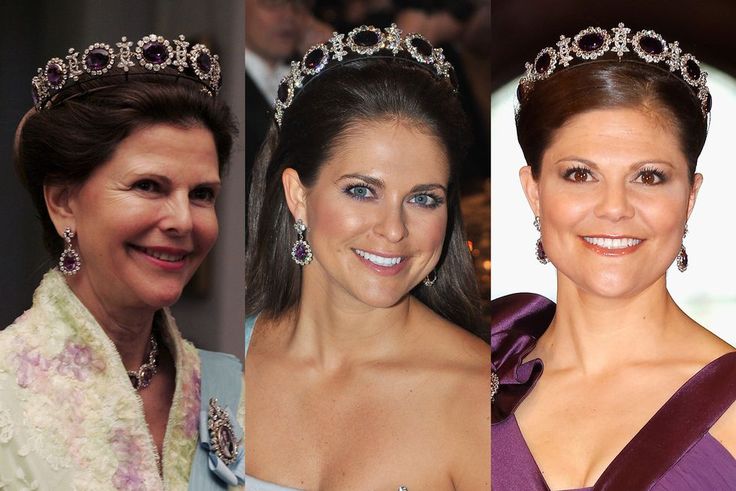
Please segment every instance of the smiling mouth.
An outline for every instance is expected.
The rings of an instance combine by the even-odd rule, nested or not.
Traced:
[[[639,245],[642,241],[641,239],[624,237],[617,238],[601,237],[590,237],[586,236],[582,238],[588,243],[604,249],[614,250],[627,249]]]
[[[383,267],[391,267],[396,265],[400,263],[404,258],[401,256],[387,257],[378,255],[371,253],[358,249],[354,249],[354,252],[361,257],[365,259],[375,265]]]
[[[133,248],[149,256],[162,261],[167,262],[175,263],[183,261],[188,254],[189,253],[176,253],[164,252],[160,250],[132,245]]]

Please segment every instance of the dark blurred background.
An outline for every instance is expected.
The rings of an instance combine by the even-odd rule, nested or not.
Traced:
[[[0,231],[0,329],[6,326],[31,305],[32,293],[50,264],[42,245],[41,228],[29,197],[16,178],[12,161],[12,146],[15,129],[23,114],[32,107],[30,82],[37,68],[54,56],[63,57],[71,46],[81,51],[94,42],[106,42],[112,45],[125,35],[133,43],[148,33],[156,33],[169,39],[183,33],[190,40],[202,41],[218,54],[223,68],[223,88],[221,93],[239,119],[240,135],[233,153],[229,175],[223,179],[223,192],[218,201],[220,237],[208,260],[173,310],[184,336],[202,348],[230,352],[242,358],[244,342],[243,318],[244,184],[244,143],[243,6],[242,0],[78,0],[21,2],[0,0]]]

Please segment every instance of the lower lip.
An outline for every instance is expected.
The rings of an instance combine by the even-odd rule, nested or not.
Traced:
[[[150,263],[159,268],[169,271],[178,271],[185,267],[186,257],[183,259],[175,262],[167,261],[157,258],[146,253],[140,249],[131,246],[130,248],[133,252],[138,254]]]
[[[582,242],[587,248],[600,255],[612,257],[628,255],[636,251],[645,242],[646,241],[642,240],[635,245],[623,248],[615,249],[610,249],[599,246],[588,242],[583,238],[581,238]]]
[[[380,275],[389,276],[396,275],[402,270],[403,270],[408,260],[407,258],[402,259],[400,263],[390,266],[382,266],[378,265],[359,255],[355,253],[356,257],[365,265],[372,270]]]

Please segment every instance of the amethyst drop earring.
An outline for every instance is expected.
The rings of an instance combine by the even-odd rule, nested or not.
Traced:
[[[679,272],[685,272],[688,266],[688,256],[684,244],[682,244],[677,256],[676,257],[676,261]],[[688,231],[686,223],[683,238],[684,239]]]
[[[292,247],[291,251],[291,255],[294,261],[301,266],[305,266],[311,262],[313,258],[311,247],[304,237],[307,227],[301,219],[298,219],[294,225],[294,228],[298,235],[297,240]]]
[[[540,232],[540,236],[537,240],[535,249],[536,255],[537,260],[542,264],[548,264],[548,259],[544,250],[541,238],[541,225],[539,216],[535,216],[533,224],[538,232]]]
[[[81,269],[81,259],[77,251],[73,247],[71,239],[76,235],[69,227],[65,227],[64,233],[65,247],[59,258],[59,269],[63,274],[69,276],[74,275]]]

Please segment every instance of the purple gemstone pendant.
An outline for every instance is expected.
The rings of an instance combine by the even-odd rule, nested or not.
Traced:
[[[679,271],[682,272],[686,271],[688,264],[688,256],[685,248],[683,244],[676,258],[677,266]]]
[[[536,244],[536,257],[538,261],[542,264],[546,264],[549,262],[545,252],[543,246],[541,238],[538,238]]]
[[[304,234],[307,228],[301,219],[298,219],[294,226],[295,229],[298,235],[297,240],[292,247],[291,254],[294,261],[301,266],[304,266],[308,264],[312,261],[313,257],[312,251],[310,246],[304,238]]]
[[[69,276],[74,275],[81,269],[81,259],[77,251],[72,246],[71,240],[75,235],[71,229],[67,227],[64,232],[64,239],[66,243],[65,248],[60,256],[58,265],[60,270],[63,274]]]

